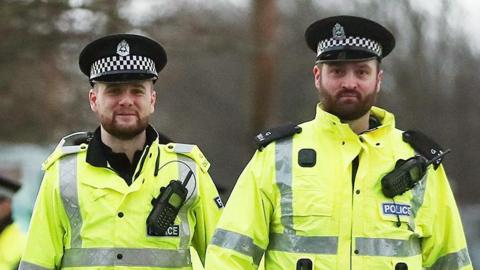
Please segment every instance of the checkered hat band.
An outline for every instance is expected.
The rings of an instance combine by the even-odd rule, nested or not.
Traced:
[[[325,50],[336,47],[348,46],[361,48],[366,49],[370,51],[380,57],[382,56],[382,49],[381,45],[377,42],[368,38],[354,37],[351,36],[344,39],[337,39],[331,38],[320,41],[317,48],[317,56],[321,55]]]
[[[158,74],[156,71],[155,64],[153,60],[147,57],[140,56],[134,55],[129,55],[125,56],[115,56],[103,58],[96,61],[92,64],[90,74],[90,79],[96,78],[100,76],[107,75],[111,73],[119,73],[119,71],[143,72],[157,76]]]

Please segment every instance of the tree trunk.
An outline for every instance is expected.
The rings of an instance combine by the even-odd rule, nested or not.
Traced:
[[[275,40],[278,24],[278,13],[276,4],[276,0],[253,0],[253,24],[254,64],[253,68],[254,90],[254,109],[252,123],[253,135],[265,128],[265,124],[270,112],[271,103],[274,83],[275,65],[275,56],[276,40]]]

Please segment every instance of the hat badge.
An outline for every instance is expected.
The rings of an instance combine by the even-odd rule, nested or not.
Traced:
[[[343,26],[342,26],[338,23],[336,23],[332,30],[333,38],[336,40],[342,40],[346,39],[345,31],[344,30]]]
[[[117,46],[117,51],[116,51],[119,56],[126,56],[130,54],[130,50],[129,45],[125,40],[122,40]]]

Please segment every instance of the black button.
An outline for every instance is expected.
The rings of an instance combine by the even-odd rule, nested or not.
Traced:
[[[345,141],[342,141],[342,145],[345,145]]]
[[[379,144],[377,141],[376,146],[380,146],[380,142]]]
[[[408,270],[408,265],[406,263],[400,262],[395,265],[395,270]]]
[[[358,194],[360,194],[360,190],[357,189],[355,193]]]
[[[298,162],[301,167],[313,167],[316,163],[316,154],[315,150],[306,148],[302,149],[298,152]]]
[[[118,217],[122,218],[124,215],[124,213],[123,212],[119,212],[118,215]]]
[[[123,258],[123,255],[121,254],[117,254],[117,259],[119,259],[119,260]]]
[[[173,149],[173,145],[168,145],[169,150],[170,149]]]
[[[359,139],[360,139],[360,142],[364,142],[364,140],[361,136]]]
[[[355,255],[356,254],[359,254],[359,250],[354,250]]]

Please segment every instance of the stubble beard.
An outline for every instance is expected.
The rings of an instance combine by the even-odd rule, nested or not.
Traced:
[[[149,117],[140,118],[138,114],[136,116],[137,120],[134,125],[127,126],[123,126],[118,123],[114,114],[110,119],[101,119],[101,124],[105,130],[111,135],[116,138],[120,140],[130,140],[142,133],[148,127],[148,123]]]

